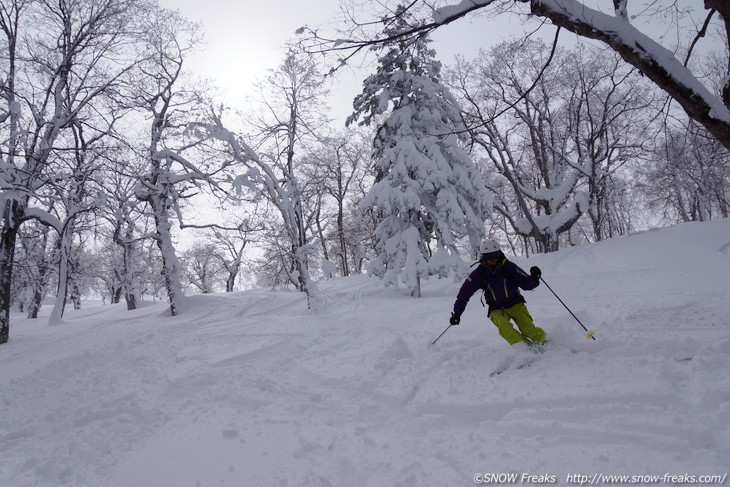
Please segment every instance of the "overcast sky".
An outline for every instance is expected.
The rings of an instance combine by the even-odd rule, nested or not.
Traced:
[[[191,61],[191,65],[198,73],[212,80],[221,88],[232,105],[240,106],[256,80],[265,77],[267,70],[277,67],[282,59],[283,51],[282,46],[293,36],[296,29],[303,25],[318,25],[332,20],[338,8],[339,0],[270,0],[266,1],[238,0],[159,0],[162,6],[180,10],[188,19],[202,24],[207,44]]]

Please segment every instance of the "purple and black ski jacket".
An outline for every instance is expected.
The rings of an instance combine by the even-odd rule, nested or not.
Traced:
[[[519,303],[524,303],[525,299],[518,289],[531,290],[537,287],[540,283],[539,278],[534,278],[528,274],[515,264],[503,257],[496,266],[492,267],[482,263],[468,276],[461,287],[456,299],[453,310],[455,314],[461,315],[473,294],[478,290],[483,290],[485,299],[488,306],[488,317],[494,310],[507,309]]]

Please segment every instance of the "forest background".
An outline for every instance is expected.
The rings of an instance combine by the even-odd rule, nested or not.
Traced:
[[[507,11],[526,23],[523,32],[474,52],[474,44],[461,41],[453,52],[472,52],[443,63],[437,55],[436,28],[470,14],[459,2],[378,4],[382,11],[352,2],[342,3],[339,21],[318,29],[302,27],[283,47],[281,61],[260,78],[240,106],[188,66],[205,39],[200,26],[177,11],[147,0],[1,1],[0,207],[4,208],[0,241],[0,343],[9,339],[10,308],[34,317],[51,295],[51,322],[61,322],[67,301],[78,307],[85,296],[126,303],[130,311],[146,300],[167,300],[174,316],[185,294],[288,285],[307,293],[309,307],[320,305],[315,282],[325,278],[370,272],[418,296],[422,277],[463,275],[481,237],[497,238],[509,255],[530,255],[681,222],[726,218],[730,212],[728,143],[643,71],[628,63],[617,48],[577,37],[535,17],[535,3],[471,2],[486,9],[475,14],[497,19]],[[639,1],[630,17],[626,1],[616,0],[607,16],[644,28],[717,100],[730,99],[726,18],[712,3]],[[364,73],[346,127],[329,110],[331,92],[354,65]],[[706,110],[717,119],[725,119],[722,103]]]

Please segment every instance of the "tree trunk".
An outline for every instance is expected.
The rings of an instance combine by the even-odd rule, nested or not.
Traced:
[[[134,273],[133,244],[126,241],[122,246],[123,248],[123,267],[122,274],[124,294],[127,306],[127,311],[137,309],[137,298],[138,292],[135,284]]]
[[[28,305],[28,313],[27,315],[29,319],[37,319],[44,295],[42,282],[40,282],[42,277],[36,282],[32,283],[33,291],[33,295],[31,301]],[[39,269],[39,272],[43,272],[45,275],[45,269]]]
[[[344,226],[344,211],[341,199],[338,203],[337,228],[338,233],[340,250],[339,254],[341,261],[342,276],[350,276],[348,257],[346,237]]]
[[[226,280],[226,292],[233,292],[234,288],[236,275],[234,273],[230,272]]]
[[[44,256],[42,260],[38,261],[38,268],[37,275],[33,276],[30,283],[32,291],[32,296],[27,309],[28,313],[27,315],[29,319],[37,319],[39,311],[42,305],[42,302],[45,296],[47,282],[46,277],[51,258],[48,258]],[[44,251],[47,246],[48,233],[46,228],[43,233],[42,244]]]
[[[79,288],[77,284],[75,282],[72,286],[72,290],[71,293],[70,298],[73,304],[73,310],[77,310],[81,309],[81,293]]]
[[[0,232],[0,344],[7,343],[9,339],[12,275],[14,255],[18,229],[18,221],[23,212],[23,208],[17,201],[11,200],[7,200],[5,206],[4,210],[3,226]]]
[[[239,272],[240,266],[238,265],[234,265],[229,268],[228,272],[228,276],[226,280],[226,292],[234,292],[235,281],[237,276]]]
[[[60,258],[58,274],[58,285],[55,303],[49,319],[49,324],[57,324],[62,321],[68,294],[69,266],[70,240],[72,232],[65,230],[59,238],[59,254]]]
[[[124,297],[127,305],[127,310],[129,311],[137,309],[137,296],[133,293],[125,293]]]
[[[420,298],[421,296],[421,278],[420,273],[417,273],[416,278],[416,282],[414,287],[411,291],[411,296],[416,298]]]
[[[10,317],[11,295],[12,268],[17,230],[14,228],[5,228],[0,235],[0,345],[9,341]]]
[[[171,234],[171,225],[167,213],[167,209],[161,196],[153,194],[150,200],[153,209],[156,228],[156,243],[161,252],[162,262],[162,272],[165,283],[172,316],[178,316],[180,309],[180,301],[183,294],[180,282],[179,273],[180,271],[179,262],[176,256]]]

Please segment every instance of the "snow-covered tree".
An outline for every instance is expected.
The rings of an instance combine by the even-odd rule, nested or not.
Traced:
[[[419,37],[410,42],[398,42],[380,53],[377,72],[365,79],[363,92],[354,100],[354,113],[348,120],[349,124],[361,118],[364,125],[377,124],[374,142],[376,181],[361,206],[376,213],[380,221],[374,236],[377,257],[370,265],[369,271],[384,278],[387,284],[403,282],[414,296],[420,296],[420,278],[433,274],[446,275],[451,269],[462,270],[463,262],[458,253],[458,239],[466,237],[474,247],[482,236],[489,199],[480,174],[459,142],[464,133],[459,111],[453,98],[440,79],[441,64],[437,61],[426,37]],[[386,27],[386,34],[395,37],[410,27],[406,17],[398,17],[393,25]]]
[[[103,199],[98,196],[98,186],[93,179],[99,174],[104,143],[110,138],[111,127],[89,130],[93,135],[87,135],[86,123],[76,119],[70,128],[73,141],[71,147],[63,151],[57,156],[59,169],[57,177],[61,183],[52,185],[54,196],[58,203],[54,206],[62,225],[57,243],[58,261],[58,283],[55,303],[49,319],[51,323],[61,322],[69,293],[69,284],[73,283],[74,270],[79,267],[74,243],[83,224],[84,217],[99,207]]]
[[[709,220],[714,217],[725,218],[730,215],[730,153],[718,144],[716,140],[707,137],[706,132],[695,124],[691,124],[687,127],[680,129],[668,129],[661,139],[652,161],[641,170],[639,188],[646,198],[650,208],[662,215],[666,223]]]
[[[3,53],[0,57],[0,121],[0,142],[3,146],[0,168],[0,207],[3,213],[0,228],[0,343],[7,342],[9,335],[10,290],[16,238],[21,225],[30,219],[37,219],[62,233],[63,223],[49,212],[50,204],[40,190],[60,179],[55,162],[57,149],[68,146],[69,137],[64,136],[74,124],[79,124],[92,113],[103,111],[100,106],[93,106],[97,100],[112,91],[120,80],[135,64],[136,60],[127,48],[136,29],[132,25],[140,15],[143,2],[136,0],[92,0],[45,2],[12,0],[0,3],[0,31],[3,38],[0,43]]]
[[[150,220],[144,211],[144,203],[139,201],[135,193],[138,175],[144,173],[145,165],[134,157],[133,152],[127,148],[119,148],[115,150],[107,149],[108,167],[104,172],[105,176],[103,185],[106,203],[100,211],[101,220],[107,224],[102,226],[101,231],[109,241],[104,258],[98,259],[105,264],[97,269],[99,281],[103,282],[112,303],[118,303],[123,296],[128,310],[137,309],[142,293],[142,275],[146,266],[142,261],[142,240],[148,237],[147,227]]]
[[[220,264],[226,275],[226,280],[225,291],[230,292],[234,291],[235,285],[240,273],[243,262],[245,250],[260,230],[255,222],[248,215],[245,217],[236,217],[234,222],[225,228],[216,228],[207,232],[209,241],[214,242],[215,246],[213,250],[212,255]],[[239,213],[238,208],[235,213]],[[251,212],[252,216],[256,212]]]
[[[225,170],[234,162],[228,158],[220,158],[219,148],[211,146],[204,133],[195,130],[196,124],[208,121],[207,108],[209,104],[205,97],[203,88],[196,86],[187,78],[183,68],[190,54],[200,44],[198,26],[188,21],[177,11],[157,9],[145,20],[147,56],[140,66],[139,79],[134,88],[134,100],[149,125],[147,144],[140,152],[140,159],[145,161],[146,166],[141,172],[136,190],[137,197],[149,205],[155,225],[152,237],[158,246],[171,315],[178,315],[183,295],[181,281],[181,267],[174,244],[173,227],[176,218],[181,227],[185,226],[182,210],[185,200],[205,189],[215,192],[224,192],[219,185],[222,181],[230,179]]]
[[[312,57],[290,49],[281,65],[270,73],[259,92],[264,106],[258,126],[265,139],[261,150],[271,155],[273,169],[281,174],[283,190],[288,201],[287,217],[283,219],[285,234],[290,237],[285,240],[287,248],[280,249],[287,253],[291,269],[289,273],[291,282],[306,293],[311,307],[319,300],[316,285],[311,276],[310,259],[314,248],[312,224],[315,209],[309,206],[320,199],[306,197],[307,189],[302,172],[308,145],[312,144],[325,123],[322,100],[327,91],[323,77]],[[277,207],[283,200],[277,195]]]
[[[215,256],[217,249],[215,244],[210,242],[198,242],[189,249],[184,252],[181,259],[182,267],[182,271],[189,284],[195,287],[200,293],[207,294],[213,292],[225,270],[220,261]]]
[[[19,233],[18,241],[17,271],[14,275],[13,279],[15,294],[22,311],[26,311],[28,318],[37,319],[42,302],[45,297],[53,267],[53,250],[49,246],[52,229],[35,221],[30,221],[24,225]]]
[[[291,175],[285,166],[278,164],[275,159],[261,157],[245,140],[242,136],[227,128],[219,114],[215,122],[207,127],[211,135],[227,143],[232,157],[249,169],[237,178],[235,184],[241,189],[263,196],[274,208],[272,214],[280,217],[281,221],[276,223],[276,227],[280,229],[283,224],[283,231],[272,233],[270,237],[275,238],[274,251],[270,265],[282,265],[287,277],[287,281],[295,283],[307,296],[309,308],[316,308],[320,302],[317,287],[311,277],[309,270],[307,253],[310,249],[307,242],[301,243],[302,231],[305,227],[300,225],[300,206],[297,202],[300,195],[296,190],[296,184],[291,184]],[[265,228],[272,229],[273,220],[268,220]]]
[[[321,232],[324,260],[329,260],[331,255],[335,256],[341,276],[348,276],[356,266],[352,260],[352,241],[354,236],[350,230],[352,226],[348,220],[353,216],[348,213],[348,206],[353,204],[357,187],[362,183],[367,174],[367,168],[370,156],[370,145],[364,134],[353,130],[330,135],[322,139],[320,146],[309,156],[312,162],[312,173],[309,177],[310,183],[320,194],[326,195],[332,200],[334,208],[323,212],[335,222],[329,233]]]
[[[290,50],[279,68],[271,72],[261,91],[263,110],[256,125],[261,138],[260,147],[254,150],[244,137],[227,128],[223,122],[221,114],[214,116],[215,122],[207,127],[212,137],[218,138],[226,143],[233,159],[247,167],[248,171],[237,179],[240,188],[267,201],[280,219],[267,221],[267,228],[271,229],[268,241],[275,247],[267,250],[278,257],[273,259],[276,264],[283,263],[288,280],[306,294],[309,308],[316,308],[321,302],[318,289],[310,271],[310,253],[316,248],[312,238],[311,222],[313,215],[304,196],[304,184],[300,175],[307,143],[313,140],[325,121],[321,108],[325,91],[322,77],[312,58]]]
[[[646,152],[646,145],[654,138],[655,126],[649,122],[657,113],[658,97],[636,70],[622,63],[618,55],[596,48],[580,46],[568,54],[564,74],[563,83],[569,87],[574,80],[568,101],[570,106],[571,117],[568,124],[569,137],[576,150],[577,167],[582,174],[581,188],[588,194],[590,203],[586,212],[592,231],[592,241],[598,241],[632,231],[630,220],[621,217],[621,209],[627,203],[626,192],[628,174],[627,165],[632,162],[636,163]]]
[[[650,106],[651,99],[632,70],[622,69],[614,56],[600,56],[591,48],[553,50],[542,42],[521,40],[517,42],[499,44],[474,63],[461,63],[455,71],[454,82],[461,96],[463,109],[472,139],[482,150],[490,164],[501,177],[490,179],[490,189],[495,196],[495,209],[509,221],[515,234],[534,239],[540,251],[546,252],[558,250],[562,234],[567,233],[585,213],[591,219],[595,240],[601,240],[613,202],[611,188],[621,167],[634,156],[645,140],[648,121],[641,116]]]

